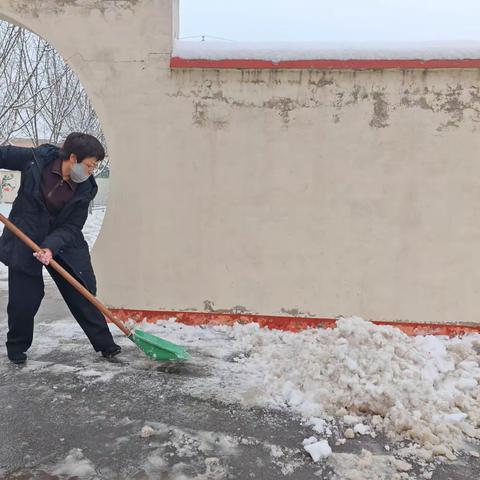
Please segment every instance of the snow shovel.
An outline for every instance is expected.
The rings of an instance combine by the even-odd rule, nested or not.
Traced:
[[[137,329],[130,330],[119,320],[93,295],[79,282],[71,275],[55,260],[51,260],[49,264],[56,271],[96,307],[151,359],[159,361],[188,360],[190,357],[187,351],[182,347],[150,334]],[[37,253],[42,252],[41,248],[4,216],[0,213],[0,221],[14,234],[29,247]]]

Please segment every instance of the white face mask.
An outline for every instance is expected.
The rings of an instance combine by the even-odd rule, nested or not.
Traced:
[[[71,180],[75,183],[82,183],[87,180],[90,176],[86,171],[85,167],[80,163],[77,163],[72,166],[71,170],[70,175]]]

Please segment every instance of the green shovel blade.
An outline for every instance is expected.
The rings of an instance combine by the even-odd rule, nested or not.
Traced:
[[[127,337],[134,342],[148,357],[154,360],[161,361],[184,360],[190,359],[190,356],[186,350],[182,347],[155,336],[137,329]]]

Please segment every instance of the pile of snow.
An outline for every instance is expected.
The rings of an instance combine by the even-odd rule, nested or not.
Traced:
[[[329,330],[310,330],[299,333],[260,330],[254,326],[232,328],[232,336],[242,343],[249,353],[236,360],[246,365],[253,365],[264,373],[263,389],[270,399],[270,404],[287,406],[307,418],[314,417],[332,420],[340,418],[353,431],[349,436],[370,434],[375,435],[375,431],[383,431],[394,441],[405,439],[416,442],[421,456],[444,455],[453,460],[456,451],[466,448],[465,438],[480,439],[480,391],[479,387],[480,371],[479,362],[480,334],[451,339],[429,336],[409,337],[396,328],[385,326],[377,326],[358,317],[339,319],[337,328]],[[317,421],[312,422],[319,432],[325,427]]]
[[[356,43],[307,42],[199,42],[184,40],[175,40],[172,56],[187,59],[200,59],[213,60],[236,59],[265,60],[276,62],[294,60],[333,59],[343,60],[360,59],[376,59],[380,60],[399,59],[418,59],[422,60],[437,59],[480,59],[480,42],[476,41],[422,42],[390,42]]]
[[[172,320],[154,325],[143,323],[140,328],[186,346],[208,351],[216,360],[216,371],[222,378],[221,387],[216,377],[211,382],[204,378],[189,386],[192,394],[209,395],[231,402],[236,400],[246,406],[287,408],[301,414],[314,431],[319,441],[331,439],[339,445],[361,434],[374,436],[383,431],[393,446],[408,441],[403,453],[427,461],[438,455],[453,459],[458,452],[471,449],[468,443],[480,438],[480,368],[479,363],[480,335],[470,335],[460,338],[425,336],[410,337],[393,327],[378,326],[357,317],[339,319],[337,328],[309,330],[298,333],[261,329],[256,324],[208,327],[194,327],[178,324]],[[233,365],[219,360],[226,357],[226,349],[237,349]]]

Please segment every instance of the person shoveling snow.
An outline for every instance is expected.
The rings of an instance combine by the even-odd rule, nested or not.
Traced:
[[[48,144],[35,148],[16,147],[11,145],[0,147],[0,168],[22,171],[22,183],[10,215],[10,220],[41,245],[43,252],[33,253],[6,228],[0,238],[0,260],[9,267],[8,282],[9,288],[7,350],[8,358],[15,363],[25,363],[33,338],[34,319],[45,293],[41,266],[45,265],[73,315],[82,328],[96,351],[101,351],[104,357],[112,357],[120,353],[121,347],[115,344],[103,315],[54,270],[48,265],[53,257],[92,293],[96,293],[96,282],[87,245],[82,234],[82,229],[88,215],[88,208],[98,189],[92,174],[96,166],[105,156],[105,150],[99,141],[91,135],[80,133],[71,133],[66,139],[62,148]]]
[[[8,266],[9,288],[7,351],[9,359],[16,364],[25,363],[33,337],[33,321],[44,295],[42,264],[46,267],[75,318],[89,339],[95,351],[100,351],[104,357],[111,358],[120,353],[121,347],[115,343],[106,322],[105,316],[119,327],[125,335],[154,360],[186,360],[190,357],[183,348],[139,330],[130,330],[123,324],[95,297],[96,281],[88,249],[82,230],[88,215],[88,208],[98,189],[92,174],[97,164],[105,155],[104,148],[96,138],[88,134],[72,133],[67,138],[62,148],[47,144],[34,149],[10,146],[0,147],[0,168],[22,171],[22,183],[8,219],[0,214],[0,221],[7,227],[0,238],[0,261]],[[34,251],[32,258],[30,250]]]

